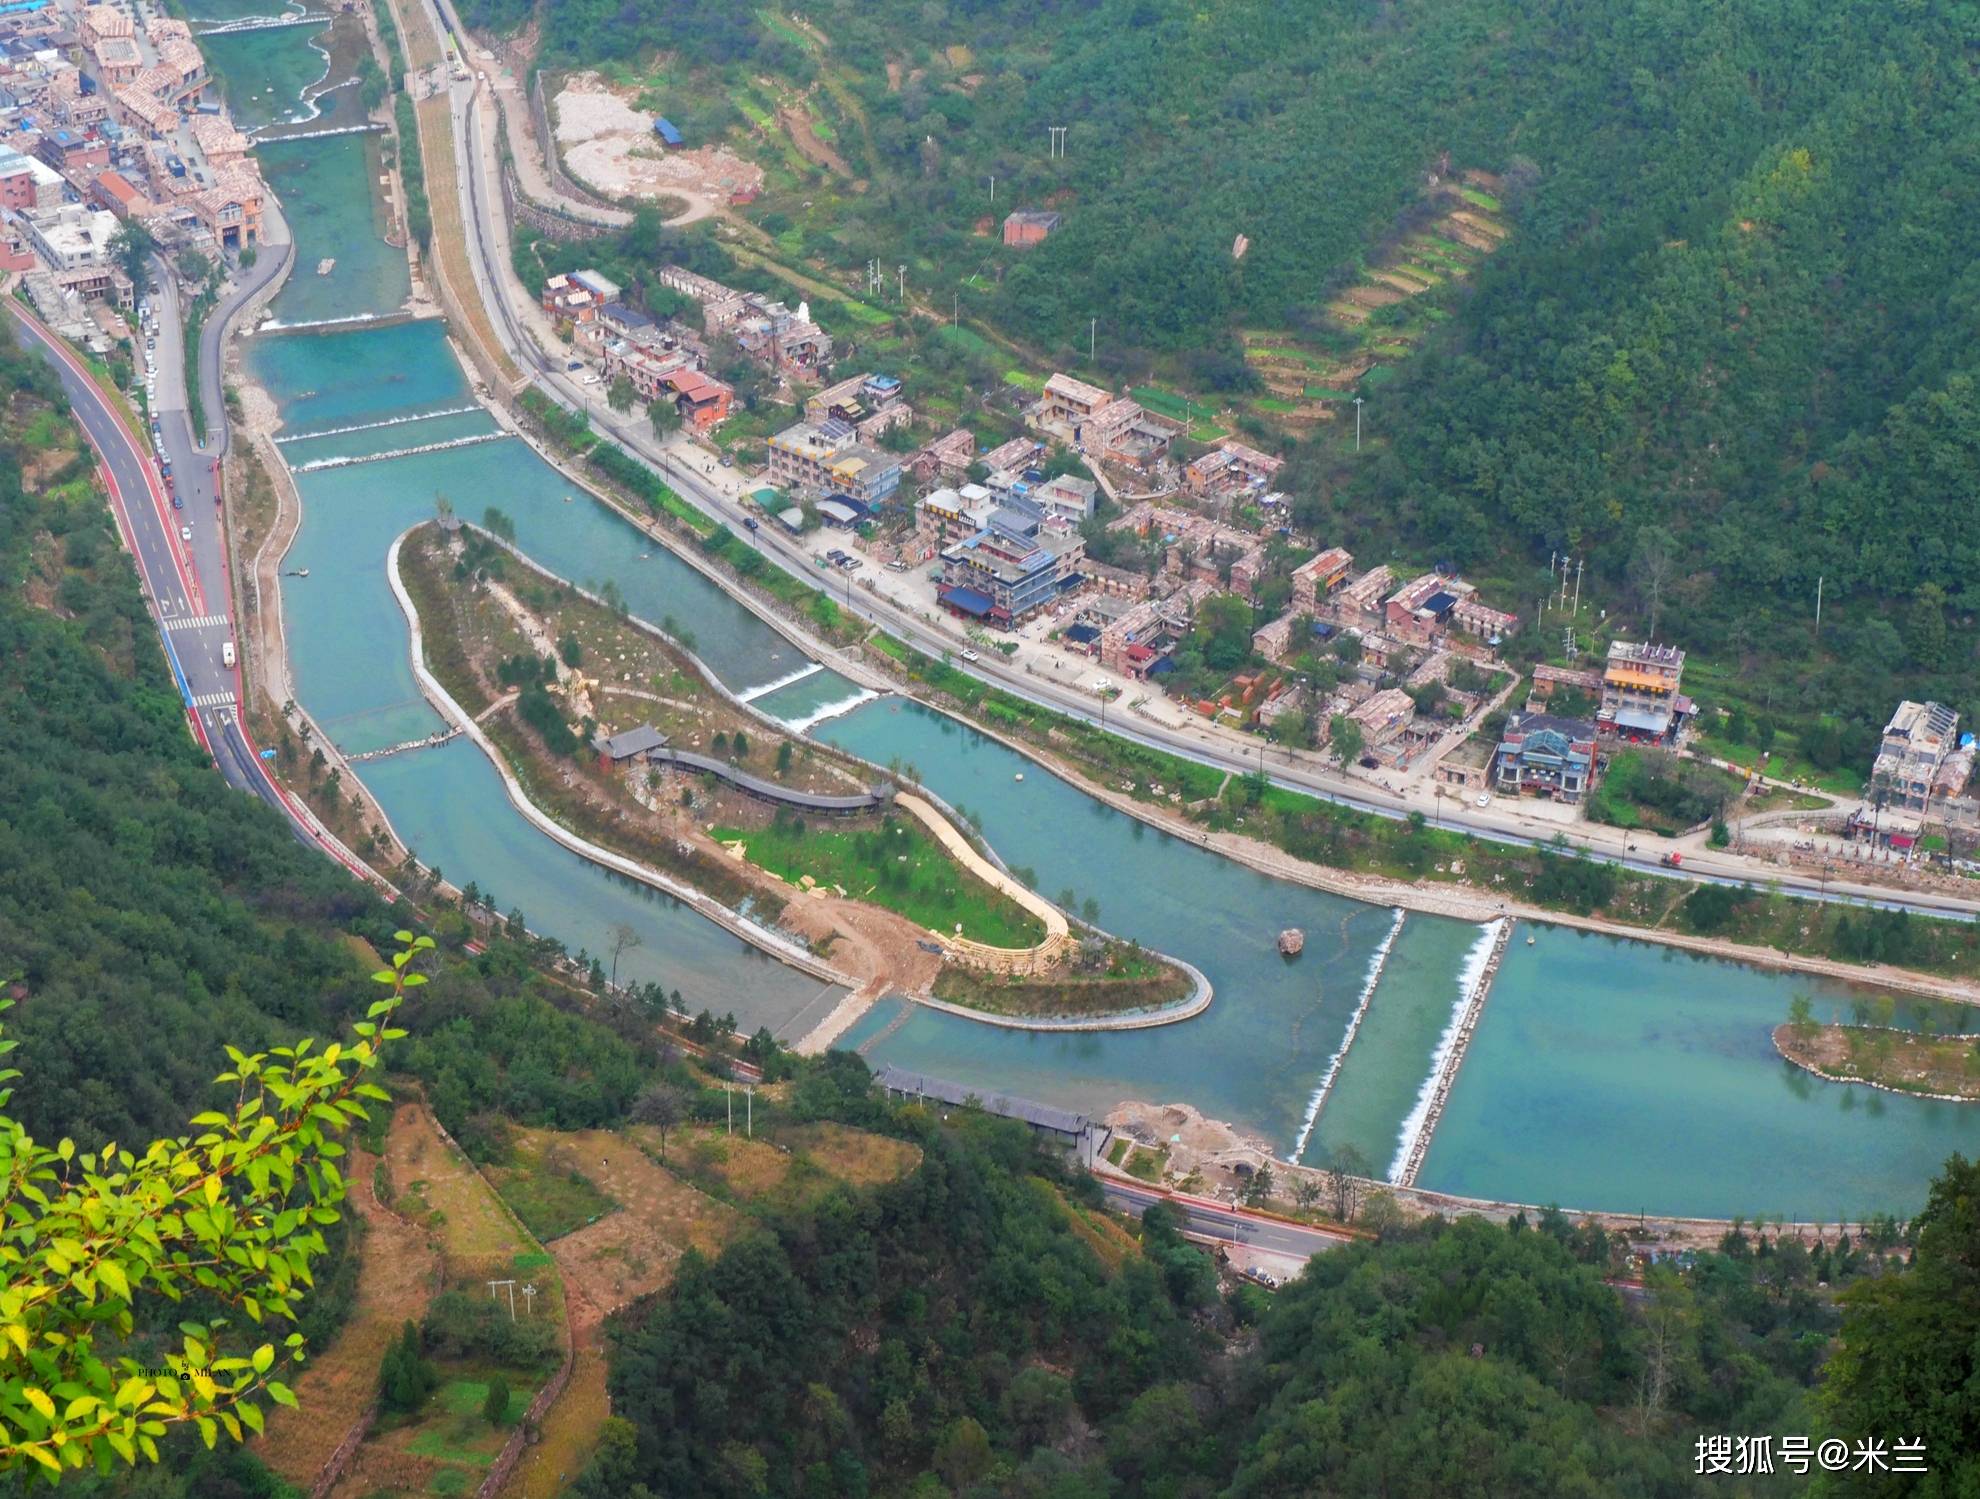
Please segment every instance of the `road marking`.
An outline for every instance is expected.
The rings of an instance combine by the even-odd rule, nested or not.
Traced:
[[[231,623],[226,615],[210,614],[186,618],[176,618],[169,621],[167,627],[175,631],[204,629],[225,626]]]
[[[198,708],[232,707],[235,702],[235,694],[230,690],[197,695],[193,699],[193,705]]]

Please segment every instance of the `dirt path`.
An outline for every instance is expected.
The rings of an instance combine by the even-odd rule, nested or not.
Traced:
[[[426,1235],[377,1199],[373,1184],[375,1158],[355,1149],[348,1164],[348,1205],[364,1226],[356,1304],[338,1336],[312,1360],[295,1384],[300,1410],[275,1409],[258,1455],[288,1481],[307,1490],[321,1472],[327,1459],[372,1407],[382,1355],[405,1321],[420,1318],[437,1285],[440,1265],[437,1249]]]

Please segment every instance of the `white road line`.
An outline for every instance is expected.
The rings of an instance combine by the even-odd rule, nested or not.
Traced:
[[[236,701],[232,690],[202,694],[194,697],[193,705],[198,708],[232,707]]]
[[[175,631],[204,629],[225,626],[231,623],[226,615],[210,614],[188,618],[177,618],[168,622],[168,628]]]

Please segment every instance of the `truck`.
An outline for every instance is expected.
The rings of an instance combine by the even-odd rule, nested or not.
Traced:
[[[1659,861],[1660,865],[1666,868],[1676,869],[1681,867],[1681,854],[1672,851],[1661,856]]]

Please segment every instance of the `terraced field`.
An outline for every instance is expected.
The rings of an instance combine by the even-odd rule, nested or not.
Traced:
[[[1510,236],[1495,193],[1499,181],[1487,172],[1470,172],[1437,188],[1437,218],[1403,238],[1327,305],[1336,338],[1326,348],[1279,330],[1248,330],[1243,336],[1246,359],[1264,381],[1265,393],[1251,404],[1291,429],[1309,429],[1343,415],[1357,388],[1410,355],[1436,322],[1449,315],[1429,294],[1464,280]]]

